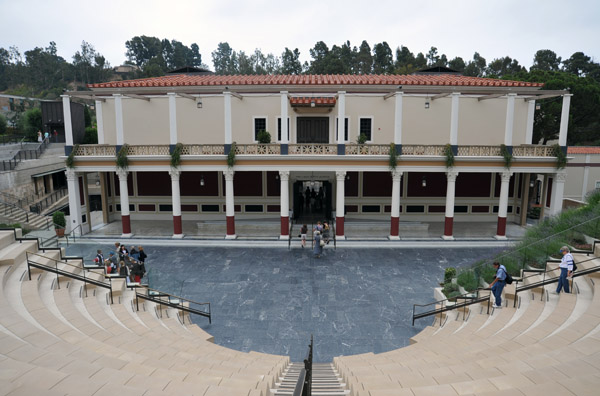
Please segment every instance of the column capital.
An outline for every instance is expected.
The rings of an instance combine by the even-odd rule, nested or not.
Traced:
[[[171,167],[168,172],[171,177],[172,180],[175,181],[179,181],[180,175],[181,175],[181,171],[179,168],[175,168]]]
[[[120,168],[119,167],[116,171],[116,173],[120,180],[127,180],[128,175],[128,171],[124,169]]]
[[[60,95],[61,98],[69,98],[69,100],[71,96],[67,94]]]
[[[67,180],[76,180],[77,176],[77,172],[74,169],[68,168],[65,171],[65,173]]]
[[[346,173],[346,171],[336,171],[336,180],[339,181],[345,181]]]
[[[574,95],[570,93],[566,94],[561,95],[564,97],[570,97]]]
[[[124,95],[117,93],[112,94],[113,97],[121,97]]]
[[[347,91],[339,91],[336,93],[340,94],[344,94],[345,96],[346,92]]]
[[[395,94],[395,96],[403,96],[404,94],[404,92],[402,91],[396,91]]]
[[[560,183],[564,183],[566,180],[567,173],[564,171],[560,171],[555,173],[555,178],[556,182]]]
[[[392,178],[394,182],[399,182],[403,174],[403,172],[396,170],[392,170],[391,173]]]
[[[459,92],[453,92],[452,91],[451,96],[456,97],[458,97],[462,94]]]
[[[171,96],[176,97],[177,93],[173,92],[167,92],[167,96]]]
[[[290,92],[283,90],[279,92],[281,93],[279,94],[284,95],[286,95]]]
[[[280,179],[282,181],[289,181],[290,171],[282,171],[280,169],[279,173]]]
[[[457,171],[451,170],[447,172],[446,171],[447,181],[451,182],[455,182],[457,177],[459,174],[459,172]]]
[[[224,175],[226,181],[233,181],[234,177],[235,170],[228,168],[227,170],[223,171],[223,175]]]
[[[512,177],[513,173],[512,171],[503,171],[501,174],[501,181],[504,182],[509,182],[511,177]]]
[[[507,96],[510,97],[516,97],[517,95],[517,93],[508,93]]]

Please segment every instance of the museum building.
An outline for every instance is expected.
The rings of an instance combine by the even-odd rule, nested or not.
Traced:
[[[562,113],[559,135],[560,152],[566,153],[570,92],[543,90],[543,84],[463,76],[452,73],[401,75],[283,75],[223,76],[183,72],[154,78],[89,84],[90,91],[72,91],[62,96],[65,120],[66,154],[73,162],[67,171],[72,230],[80,225],[85,233],[90,227],[86,174],[99,171],[104,223],[121,219],[123,237],[131,236],[136,221],[173,219],[173,238],[183,238],[182,220],[208,221],[226,224],[226,238],[236,238],[236,219],[251,219],[280,222],[280,238],[289,238],[291,219],[301,223],[307,214],[334,221],[336,238],[344,238],[344,221],[389,220],[389,239],[397,239],[402,222],[444,222],[443,239],[453,239],[453,222],[497,222],[496,238],[506,238],[506,221],[524,225],[528,205],[536,198],[547,216],[561,212],[566,177],[564,169],[558,167],[555,147],[532,144],[536,100],[562,96]],[[75,144],[69,122],[71,98],[95,99],[99,145]],[[262,130],[270,132],[271,144],[258,143]],[[317,195],[317,205],[309,201]]]

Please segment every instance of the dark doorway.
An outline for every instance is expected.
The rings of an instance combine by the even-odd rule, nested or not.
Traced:
[[[297,117],[297,143],[329,143],[329,117]]]
[[[331,218],[332,198],[332,186],[330,182],[326,181],[298,181],[294,183],[293,205],[294,207],[294,217],[297,224],[316,224],[317,221],[323,221]]]

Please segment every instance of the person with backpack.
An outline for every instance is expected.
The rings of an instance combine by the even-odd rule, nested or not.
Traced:
[[[505,266],[496,261],[492,264],[496,270],[496,275],[494,281],[490,284],[491,290],[493,294],[495,299],[495,303],[493,307],[498,309],[502,308],[501,304],[502,304],[501,294],[506,283],[507,273]]]
[[[567,246],[563,246],[560,250],[562,257],[559,267],[561,271],[556,292],[553,294],[559,294],[562,288],[566,293],[570,293],[569,286],[569,279],[572,275],[574,268],[574,259]]]

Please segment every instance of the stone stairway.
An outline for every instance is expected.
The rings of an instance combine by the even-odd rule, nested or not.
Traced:
[[[349,395],[351,390],[346,390],[346,384],[342,382],[341,378],[332,364],[326,363],[313,364],[312,379],[312,396],[336,396]],[[282,377],[280,377],[280,381],[275,384],[276,388],[271,390],[271,395],[292,395],[296,386],[299,376],[304,364],[299,362],[289,364]]]
[[[26,210],[0,202],[0,216],[6,219],[12,223],[19,223],[27,228],[40,229],[48,228],[48,225],[52,226],[52,219],[47,216],[39,215],[35,213],[26,211]]]

